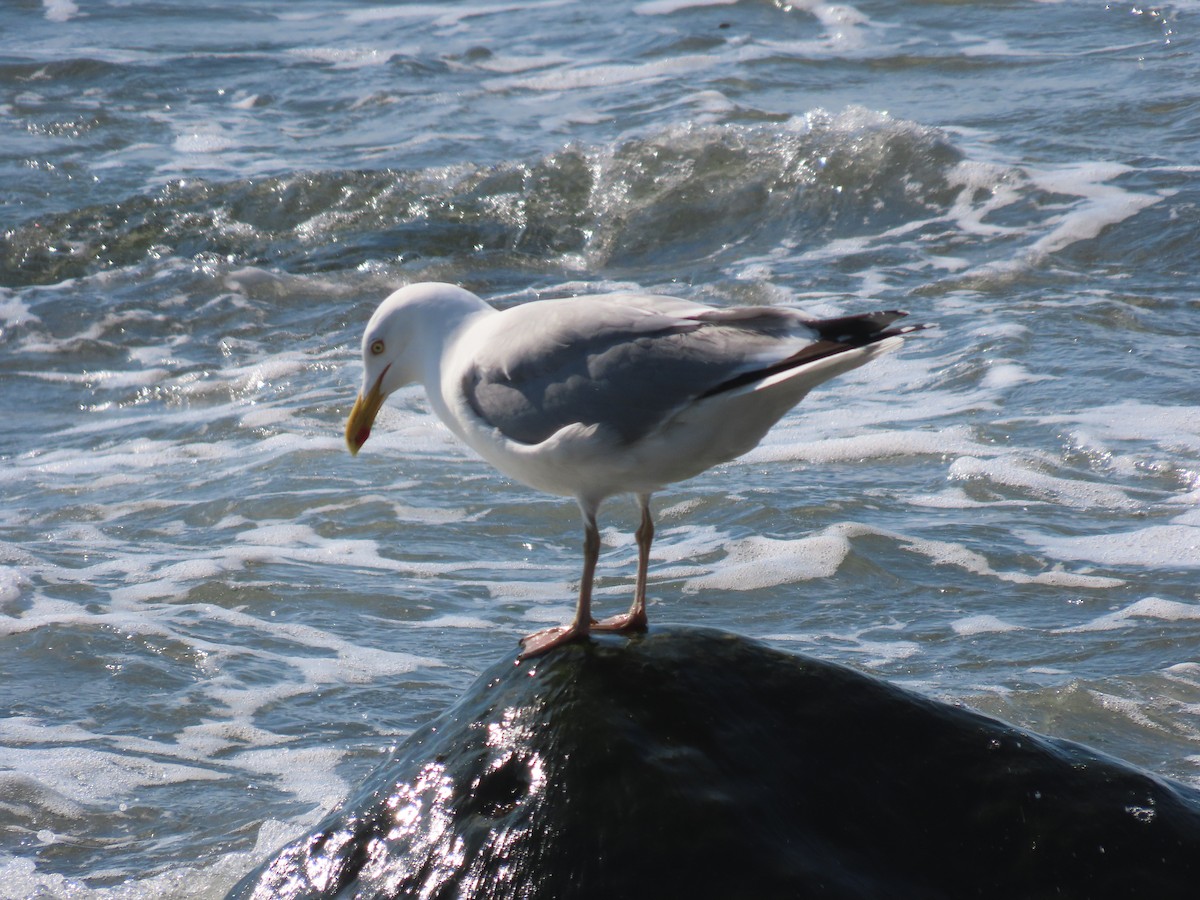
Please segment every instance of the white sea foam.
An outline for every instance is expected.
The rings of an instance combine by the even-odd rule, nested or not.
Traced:
[[[332,514],[341,514],[358,507],[377,504],[390,509],[391,520],[398,524],[403,523],[423,524],[433,526],[455,522],[466,522],[478,520],[484,512],[470,513],[464,507],[417,507],[398,502],[395,496],[406,489],[416,486],[415,482],[388,484],[389,493],[362,493],[346,498],[340,496],[333,502],[311,506],[307,511],[310,516],[322,517]],[[252,524],[244,521],[230,525],[247,525]]]
[[[1026,232],[1027,226],[1008,226],[999,224],[993,219],[996,212],[1021,200],[1021,186],[1012,169],[1001,164],[973,159],[966,159],[957,163],[948,173],[950,183],[961,189],[947,216],[961,232],[982,237],[1019,236]]]
[[[151,870],[152,874],[131,875],[121,883],[112,887],[94,887],[82,880],[40,870],[33,860],[0,853],[0,900],[141,900],[220,900],[255,863],[296,835],[297,824],[267,820],[259,827],[257,844],[253,852],[238,852],[220,855],[201,865],[176,866],[160,872],[153,872],[153,866],[140,867],[139,873]]]
[[[712,64],[711,58],[704,55],[672,57],[648,63],[607,63],[555,69],[535,75],[522,75],[490,79],[484,82],[484,87],[490,91],[520,90],[542,92],[554,92],[575,91],[599,87],[608,88],[637,83],[644,83],[669,78],[678,78],[709,69]]]
[[[655,560],[661,563],[689,562],[715,554],[724,554],[729,539],[728,535],[713,525],[690,521],[686,524],[666,529],[658,529],[654,546]],[[633,540],[629,538],[627,546],[632,546]]]
[[[966,57],[1023,57],[1029,54],[1028,49],[1014,47],[1009,41],[999,38],[979,38],[970,35],[957,34],[953,36],[960,42],[959,53]]]
[[[72,0],[42,0],[45,19],[54,22],[66,22],[78,15],[79,11],[78,5]]]
[[[507,75],[513,75],[554,66],[560,66],[571,62],[570,57],[555,53],[543,53],[527,55],[505,54],[494,54],[473,63],[479,68],[492,73]]]
[[[1141,728],[1154,730],[1160,727],[1144,710],[1134,698],[1119,696],[1115,694],[1097,690],[1092,690],[1088,693],[1100,706],[1106,710],[1120,714]]]
[[[908,495],[905,500],[909,505],[934,509],[969,509],[1019,507],[1026,505],[1027,501],[1021,498],[1001,499],[992,498],[984,499],[973,499],[960,487],[950,487],[935,493],[921,493]]]
[[[669,15],[687,9],[717,6],[727,6],[734,5],[739,0],[648,0],[635,5],[634,12],[639,15]]]
[[[987,364],[987,371],[981,385],[986,388],[1001,391],[1017,385],[1049,380],[1053,380],[1053,376],[1036,374],[1029,371],[1027,367],[1011,360],[990,359]]]
[[[990,614],[982,614],[951,621],[950,626],[955,633],[962,636],[973,636],[981,634],[1004,633],[1019,630],[1021,626],[1012,624]]]
[[[850,545],[845,536],[834,533],[790,540],[753,536],[730,542],[727,546],[727,557],[711,573],[689,579],[683,586],[686,592],[717,591],[749,591],[831,576],[835,574],[850,550]]]
[[[44,820],[47,815],[66,821],[83,819],[88,813],[88,808],[73,797],[50,788],[27,774],[10,771],[0,772],[0,812],[13,821]],[[0,878],[0,892],[5,882]],[[1,892],[0,897],[6,896]]]
[[[818,535],[791,540],[781,540],[755,536],[725,543],[727,555],[706,574],[682,571],[675,574],[685,574],[684,590],[691,593],[707,590],[753,590],[835,575],[849,553],[853,539],[871,536],[888,538],[905,550],[926,557],[935,565],[953,566],[976,575],[1009,583],[1107,590],[1125,584],[1121,579],[1065,571],[1055,568],[1035,573],[997,570],[983,554],[958,543],[914,537],[862,524],[848,522],[831,526]],[[664,573],[656,569],[656,575],[661,578]]]
[[[210,128],[204,131],[193,131],[178,135],[173,143],[174,149],[181,153],[190,154],[217,154],[236,147],[238,142],[221,130]]]
[[[304,693],[321,684],[359,684],[443,665],[439,660],[399,650],[387,650],[351,641],[330,631],[295,622],[281,621],[206,603],[179,603],[155,607],[143,605],[122,609],[123,600],[115,598],[110,612],[91,612],[66,601],[38,598],[32,608],[19,617],[0,616],[0,636],[67,625],[88,628],[107,628],[122,634],[165,639],[189,648],[196,667],[215,675],[220,661],[244,652],[254,636],[267,636],[282,647],[292,647],[294,652],[254,650],[264,659],[298,675],[300,679],[284,680],[271,688],[227,687],[218,680],[209,684],[206,691],[245,718],[270,700]],[[222,623],[242,636],[243,645],[222,643],[199,637],[192,622]]]
[[[1089,431],[1083,430],[1072,430],[1067,436],[1070,447],[1078,452],[1083,453],[1097,465],[1124,477],[1136,477],[1139,473],[1139,460],[1135,455],[1117,453],[1113,445],[1100,439]]]
[[[1177,453],[1200,454],[1200,406],[1154,403],[1132,400],[1086,408],[1069,414],[1050,414],[1041,416],[1038,421],[1048,424],[1064,424],[1084,428],[1090,433],[1109,443],[1128,442],[1153,445]]]
[[[1094,239],[1104,231],[1163,201],[1163,195],[1138,193],[1109,182],[1132,170],[1127,166],[1105,162],[1083,162],[1052,167],[1013,168],[966,160],[957,167],[954,176],[964,187],[948,217],[958,229],[985,237],[1033,238],[1007,259],[990,261],[969,272],[972,276],[1010,277],[1079,242]],[[1033,223],[1026,221],[1018,225],[1000,225],[995,221],[999,212],[1014,207],[1027,197],[1030,189],[1077,198]]]
[[[1175,517],[1172,522],[1179,525],[1200,526],[1200,492],[1194,492],[1190,494],[1173,496],[1168,502],[1189,507],[1187,511]]]
[[[113,805],[133,795],[137,789],[152,786],[224,779],[226,774],[205,767],[162,762],[144,756],[105,751],[81,746],[49,747],[14,747],[0,745],[0,764],[9,779],[19,779],[73,802],[87,806]]]
[[[1113,630],[1135,626],[1138,619],[1146,619],[1171,622],[1200,620],[1200,604],[1191,604],[1155,597],[1148,597],[1116,611],[1079,625],[1057,629],[1061,633],[1071,633]]]
[[[1076,242],[1093,239],[1105,229],[1129,218],[1164,199],[1161,195],[1139,194],[1108,183],[1131,170],[1129,166],[1113,163],[1085,162],[1051,168],[1026,170],[1033,185],[1052,194],[1066,194],[1082,198],[1082,203],[1052,220],[1053,228],[1029,247],[1029,253],[1035,257],[1060,251]]]
[[[1082,509],[1092,508],[1131,509],[1139,504],[1124,490],[1109,484],[1087,480],[1078,477],[1066,478],[1050,474],[1045,470],[1048,466],[1042,461],[1010,455],[986,460],[971,456],[957,458],[950,466],[949,477],[956,480],[987,483],[1000,488],[1016,489],[1040,500]]]
[[[761,38],[762,42],[776,52],[784,52],[800,57],[837,55],[854,52],[858,53],[872,46],[868,36],[874,24],[868,16],[856,8],[847,4],[826,3],[821,0],[791,0],[783,8],[788,12],[796,11],[808,14],[823,26],[823,32],[819,40],[784,40],[777,38]]]
[[[916,642],[904,639],[886,640],[865,637],[868,631],[824,635],[790,632],[775,633],[764,636],[765,640],[789,643],[801,643],[834,648],[838,651],[853,655],[864,665],[870,668],[880,668],[919,655],[922,649]],[[872,629],[870,633],[877,634],[880,629]]]
[[[964,426],[953,426],[947,429],[914,431],[879,430],[853,436],[797,443],[783,443],[767,442],[742,458],[747,463],[794,461],[822,463],[869,460],[929,455],[943,456],[987,451],[984,446],[973,440],[970,429]]]
[[[477,629],[486,630],[495,628],[495,624],[485,619],[473,616],[454,614],[440,615],[433,619],[422,621],[415,621],[411,623],[414,627],[442,629],[446,628],[457,629]]]
[[[1042,534],[1029,529],[1017,531],[1018,536],[1048,555],[1058,559],[1090,562],[1107,566],[1134,566],[1157,569],[1200,568],[1200,524],[1177,524],[1155,525],[1133,530],[1113,531],[1101,534],[1073,537]]]
[[[391,51],[386,51],[371,47],[301,47],[288,50],[288,55],[320,63],[327,63],[336,68],[353,69],[368,66],[378,66],[388,63],[392,55]]]
[[[223,442],[218,444],[197,443],[182,445],[175,442],[139,437],[111,448],[97,449],[83,455],[75,448],[53,449],[19,458],[16,466],[0,467],[0,482],[22,480],[32,473],[41,478],[54,477],[72,480],[91,479],[101,474],[156,469],[185,460],[219,460],[227,458],[231,446]],[[114,424],[110,421],[103,426],[104,430],[111,430]]]
[[[407,3],[400,6],[373,6],[361,9],[353,9],[345,13],[345,20],[357,25],[372,25],[397,19],[412,19],[439,29],[452,28],[467,19],[494,15],[517,14],[535,9],[546,10],[566,5],[571,0],[531,0],[531,2],[457,3],[451,7],[434,3]]]
[[[976,575],[1016,584],[1039,584],[1052,586],[1100,589],[1114,588],[1125,583],[1120,579],[1090,575],[1085,573],[1072,573],[1055,569],[1034,574],[1020,571],[995,570],[985,555],[959,543],[907,536],[886,530],[855,523],[846,523],[835,527],[850,538],[871,535],[886,537],[899,543],[904,549],[926,557],[935,565],[953,566]]]
[[[42,321],[31,312],[29,304],[21,299],[18,295],[5,288],[0,288],[0,321],[4,328],[12,328],[19,325],[28,326]]]
[[[352,787],[337,775],[336,765],[346,754],[335,747],[283,747],[257,747],[240,751],[232,758],[239,769],[267,780],[274,788],[285,791],[301,801],[311,803],[316,811],[327,813],[344,800]]]
[[[0,565],[0,610],[9,605],[21,599],[28,591],[31,585],[30,580],[21,567],[8,565]]]

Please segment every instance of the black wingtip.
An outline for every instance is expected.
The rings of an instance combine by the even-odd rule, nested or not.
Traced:
[[[906,325],[893,328],[877,333],[882,337],[899,336],[906,335],[925,330],[934,329],[938,327],[937,323],[920,323],[916,324]]]
[[[898,334],[905,334],[924,329],[925,325],[906,325],[891,329],[892,324],[909,315],[907,311],[892,309],[856,314],[826,319],[813,320],[807,323],[818,335],[820,339],[853,346],[862,346]]]

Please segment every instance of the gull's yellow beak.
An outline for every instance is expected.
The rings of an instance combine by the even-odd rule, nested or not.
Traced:
[[[370,435],[372,425],[385,398],[381,390],[383,375],[380,377],[366,394],[359,394],[347,420],[345,431],[346,442],[351,453],[355,455]]]

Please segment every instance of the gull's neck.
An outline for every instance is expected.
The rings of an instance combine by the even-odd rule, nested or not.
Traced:
[[[451,412],[444,393],[450,387],[443,383],[447,368],[454,358],[457,347],[467,332],[480,321],[499,312],[481,299],[465,291],[457,291],[441,295],[424,309],[418,334],[421,372],[421,378],[429,401],[437,416],[460,437],[465,439],[456,417]]]

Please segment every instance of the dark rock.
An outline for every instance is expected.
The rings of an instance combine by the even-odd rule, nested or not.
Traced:
[[[1200,793],[1068,742],[1037,736],[978,714],[921,697],[841,666],[779,652],[754,641],[708,629],[657,627],[641,638],[602,638],[517,665],[511,656],[487,672],[452,709],[410,738],[363,792],[236,887],[230,897],[245,898],[763,898],[1195,898],[1200,890]]]

